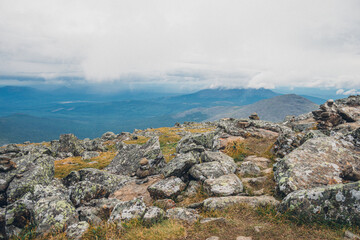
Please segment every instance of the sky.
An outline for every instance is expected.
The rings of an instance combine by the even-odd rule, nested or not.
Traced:
[[[171,86],[176,89],[225,87],[232,88],[238,87],[267,88],[287,87],[332,88],[337,89],[337,94],[344,95],[358,92],[360,88],[360,0],[271,0],[217,0],[171,0],[74,0],[0,0],[0,85],[71,84],[99,85],[108,84],[112,86],[124,84],[132,86]]]

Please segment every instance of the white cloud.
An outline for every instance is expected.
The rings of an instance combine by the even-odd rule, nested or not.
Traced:
[[[325,2],[321,0],[276,0],[272,1],[262,0],[241,1],[235,0],[216,1],[212,0],[183,1],[153,0],[108,0],[102,1],[86,0],[38,0],[34,1],[18,0],[11,1],[0,0],[0,75],[26,75],[45,76],[50,79],[59,76],[83,76],[90,82],[118,81],[127,82],[137,81],[191,84],[195,86],[262,87],[272,88],[278,86],[360,88],[360,2],[356,0],[329,0]]]
[[[347,96],[352,95],[359,95],[360,93],[360,91],[359,91],[355,89],[346,90],[342,89],[340,89],[336,91],[336,94],[339,95],[345,95]]]

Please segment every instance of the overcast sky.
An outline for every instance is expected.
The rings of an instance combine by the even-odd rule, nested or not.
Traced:
[[[230,87],[325,87],[353,89],[360,89],[360,0],[262,0],[233,0],[180,0],[143,0],[101,0],[0,0],[0,75],[44,77],[46,84],[67,81],[73,77],[84,78],[86,83],[99,83],[114,82],[148,84],[171,84],[204,88],[221,86]],[[1,78],[2,83],[17,83],[16,78]],[[62,81],[58,77],[70,77]]]

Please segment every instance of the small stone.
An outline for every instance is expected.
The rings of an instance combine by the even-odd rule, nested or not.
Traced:
[[[360,240],[360,236],[353,233],[348,230],[346,230],[345,233],[345,239],[354,240]]]
[[[220,240],[220,238],[216,236],[212,236],[206,239],[207,240]]]
[[[179,178],[175,177],[171,177],[159,181],[152,185],[148,187],[148,190],[150,194],[153,199],[172,198],[173,198],[180,194],[180,192],[184,190],[186,186],[186,184]]]
[[[164,219],[165,217],[165,213],[161,208],[154,206],[150,206],[152,207],[148,207],[145,214],[143,218],[143,221],[146,225],[150,225],[160,221]]]
[[[238,240],[252,240],[252,237],[239,236],[235,239]]]
[[[253,113],[249,116],[249,119],[254,120],[260,120],[260,119],[257,113],[255,112]]]
[[[140,161],[140,165],[143,166],[148,164],[149,162],[147,158],[142,158]]]
[[[242,192],[243,190],[243,185],[240,179],[234,174],[228,174],[230,175],[225,175],[215,179],[208,179],[204,181],[204,188],[205,192],[209,194],[211,196],[225,196],[236,195]]]
[[[248,176],[246,175],[256,176],[260,174],[261,172],[260,168],[254,163],[249,161],[247,162],[243,162],[239,168],[238,171],[239,172],[241,176]]]

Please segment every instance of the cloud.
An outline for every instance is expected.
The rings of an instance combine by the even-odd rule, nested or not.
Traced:
[[[337,90],[336,94],[339,95],[347,95],[345,96],[352,95],[360,95],[360,91],[359,91],[355,89],[351,89],[346,91],[342,89],[338,89],[340,90]]]
[[[90,83],[114,82],[129,83],[137,82],[188,85],[196,87],[224,86],[231,87],[261,87],[272,88],[280,86],[308,87],[360,88],[360,3],[356,0],[330,0],[325,3],[321,0],[276,0],[272,1],[260,0],[247,1],[227,0],[223,1],[205,0],[192,1],[142,0],[105,1],[85,0],[72,1],[68,0],[38,1],[16,0],[18,1],[0,1],[0,74],[7,75],[42,76],[49,80],[65,76],[83,77]]]

